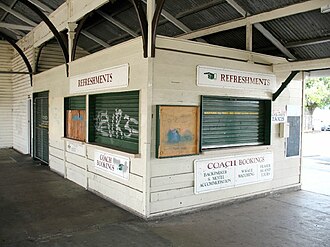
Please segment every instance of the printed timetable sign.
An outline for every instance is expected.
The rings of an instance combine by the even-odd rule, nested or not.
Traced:
[[[272,180],[273,178],[273,154],[269,152],[257,154],[240,156],[233,156],[196,160],[194,161],[195,173],[195,182],[194,189],[196,194],[201,193],[236,187],[249,184]]]
[[[255,89],[272,92],[275,88],[276,82],[276,78],[274,74],[258,73],[255,72],[241,71],[229,69],[219,68],[204,66],[197,66],[197,85],[200,86],[214,87],[229,88],[252,89],[253,90]]]
[[[129,78],[129,65],[127,64],[109,68],[72,77],[70,79],[70,94],[79,93],[94,92],[94,91],[102,89],[119,88],[128,86]]]

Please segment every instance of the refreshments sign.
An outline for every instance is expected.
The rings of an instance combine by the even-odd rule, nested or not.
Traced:
[[[197,86],[202,86],[228,88],[252,89],[256,89],[266,91],[273,91],[276,85],[276,78],[274,74],[259,73],[220,68],[211,67],[203,66],[197,66]]]
[[[122,65],[97,71],[71,77],[70,80],[70,94],[78,93],[93,92],[97,90],[114,88],[127,87],[129,80],[129,65],[127,64]]]
[[[194,161],[195,175],[195,186],[194,184],[195,194],[200,193],[218,190],[226,188],[231,188],[248,184],[272,180],[273,178],[273,154],[269,152],[257,154],[240,156],[233,156],[196,160]]]

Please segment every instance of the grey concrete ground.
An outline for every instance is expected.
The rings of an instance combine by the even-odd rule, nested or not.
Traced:
[[[60,177],[26,156],[21,155],[12,150],[0,150],[0,247],[23,246],[56,246],[60,247],[75,246],[182,246],[242,246],[246,247],[265,246],[330,246],[330,196],[304,191],[276,194],[267,197],[201,211],[185,215],[171,217],[156,221],[146,222],[98,197],[71,182]]]
[[[302,189],[305,190],[322,194],[330,196],[330,131],[325,131],[323,132],[315,132],[305,133],[303,136],[303,148],[302,179]]]

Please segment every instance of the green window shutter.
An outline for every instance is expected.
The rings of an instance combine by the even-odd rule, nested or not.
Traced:
[[[73,96],[75,97],[71,97],[65,98],[65,110],[85,110],[86,108],[86,97],[84,96]]]
[[[215,97],[211,96],[202,96],[202,117],[201,140],[201,145],[202,149],[209,149],[214,148],[236,146],[270,144],[270,101],[240,98]]]
[[[138,153],[139,151],[139,91],[130,91],[132,92],[111,93],[91,95],[89,99],[90,110],[89,119],[89,141],[115,149],[131,153]]]

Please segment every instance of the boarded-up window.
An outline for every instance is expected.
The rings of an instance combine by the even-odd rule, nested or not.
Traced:
[[[270,134],[271,100],[264,100],[240,98],[216,97],[212,96],[202,96],[202,111],[201,144],[202,150],[215,148],[236,146],[255,145],[270,145]]]
[[[89,141],[115,149],[131,153],[139,153],[139,91],[129,91],[131,92],[111,93],[91,95],[89,99]]]
[[[85,96],[77,96],[75,97],[70,97],[65,99],[65,135],[68,139],[69,138],[81,141],[85,141],[86,139],[86,100]]]
[[[199,118],[200,116],[199,107],[195,106],[157,106],[157,157],[160,158],[199,154],[199,141],[200,123]]]

